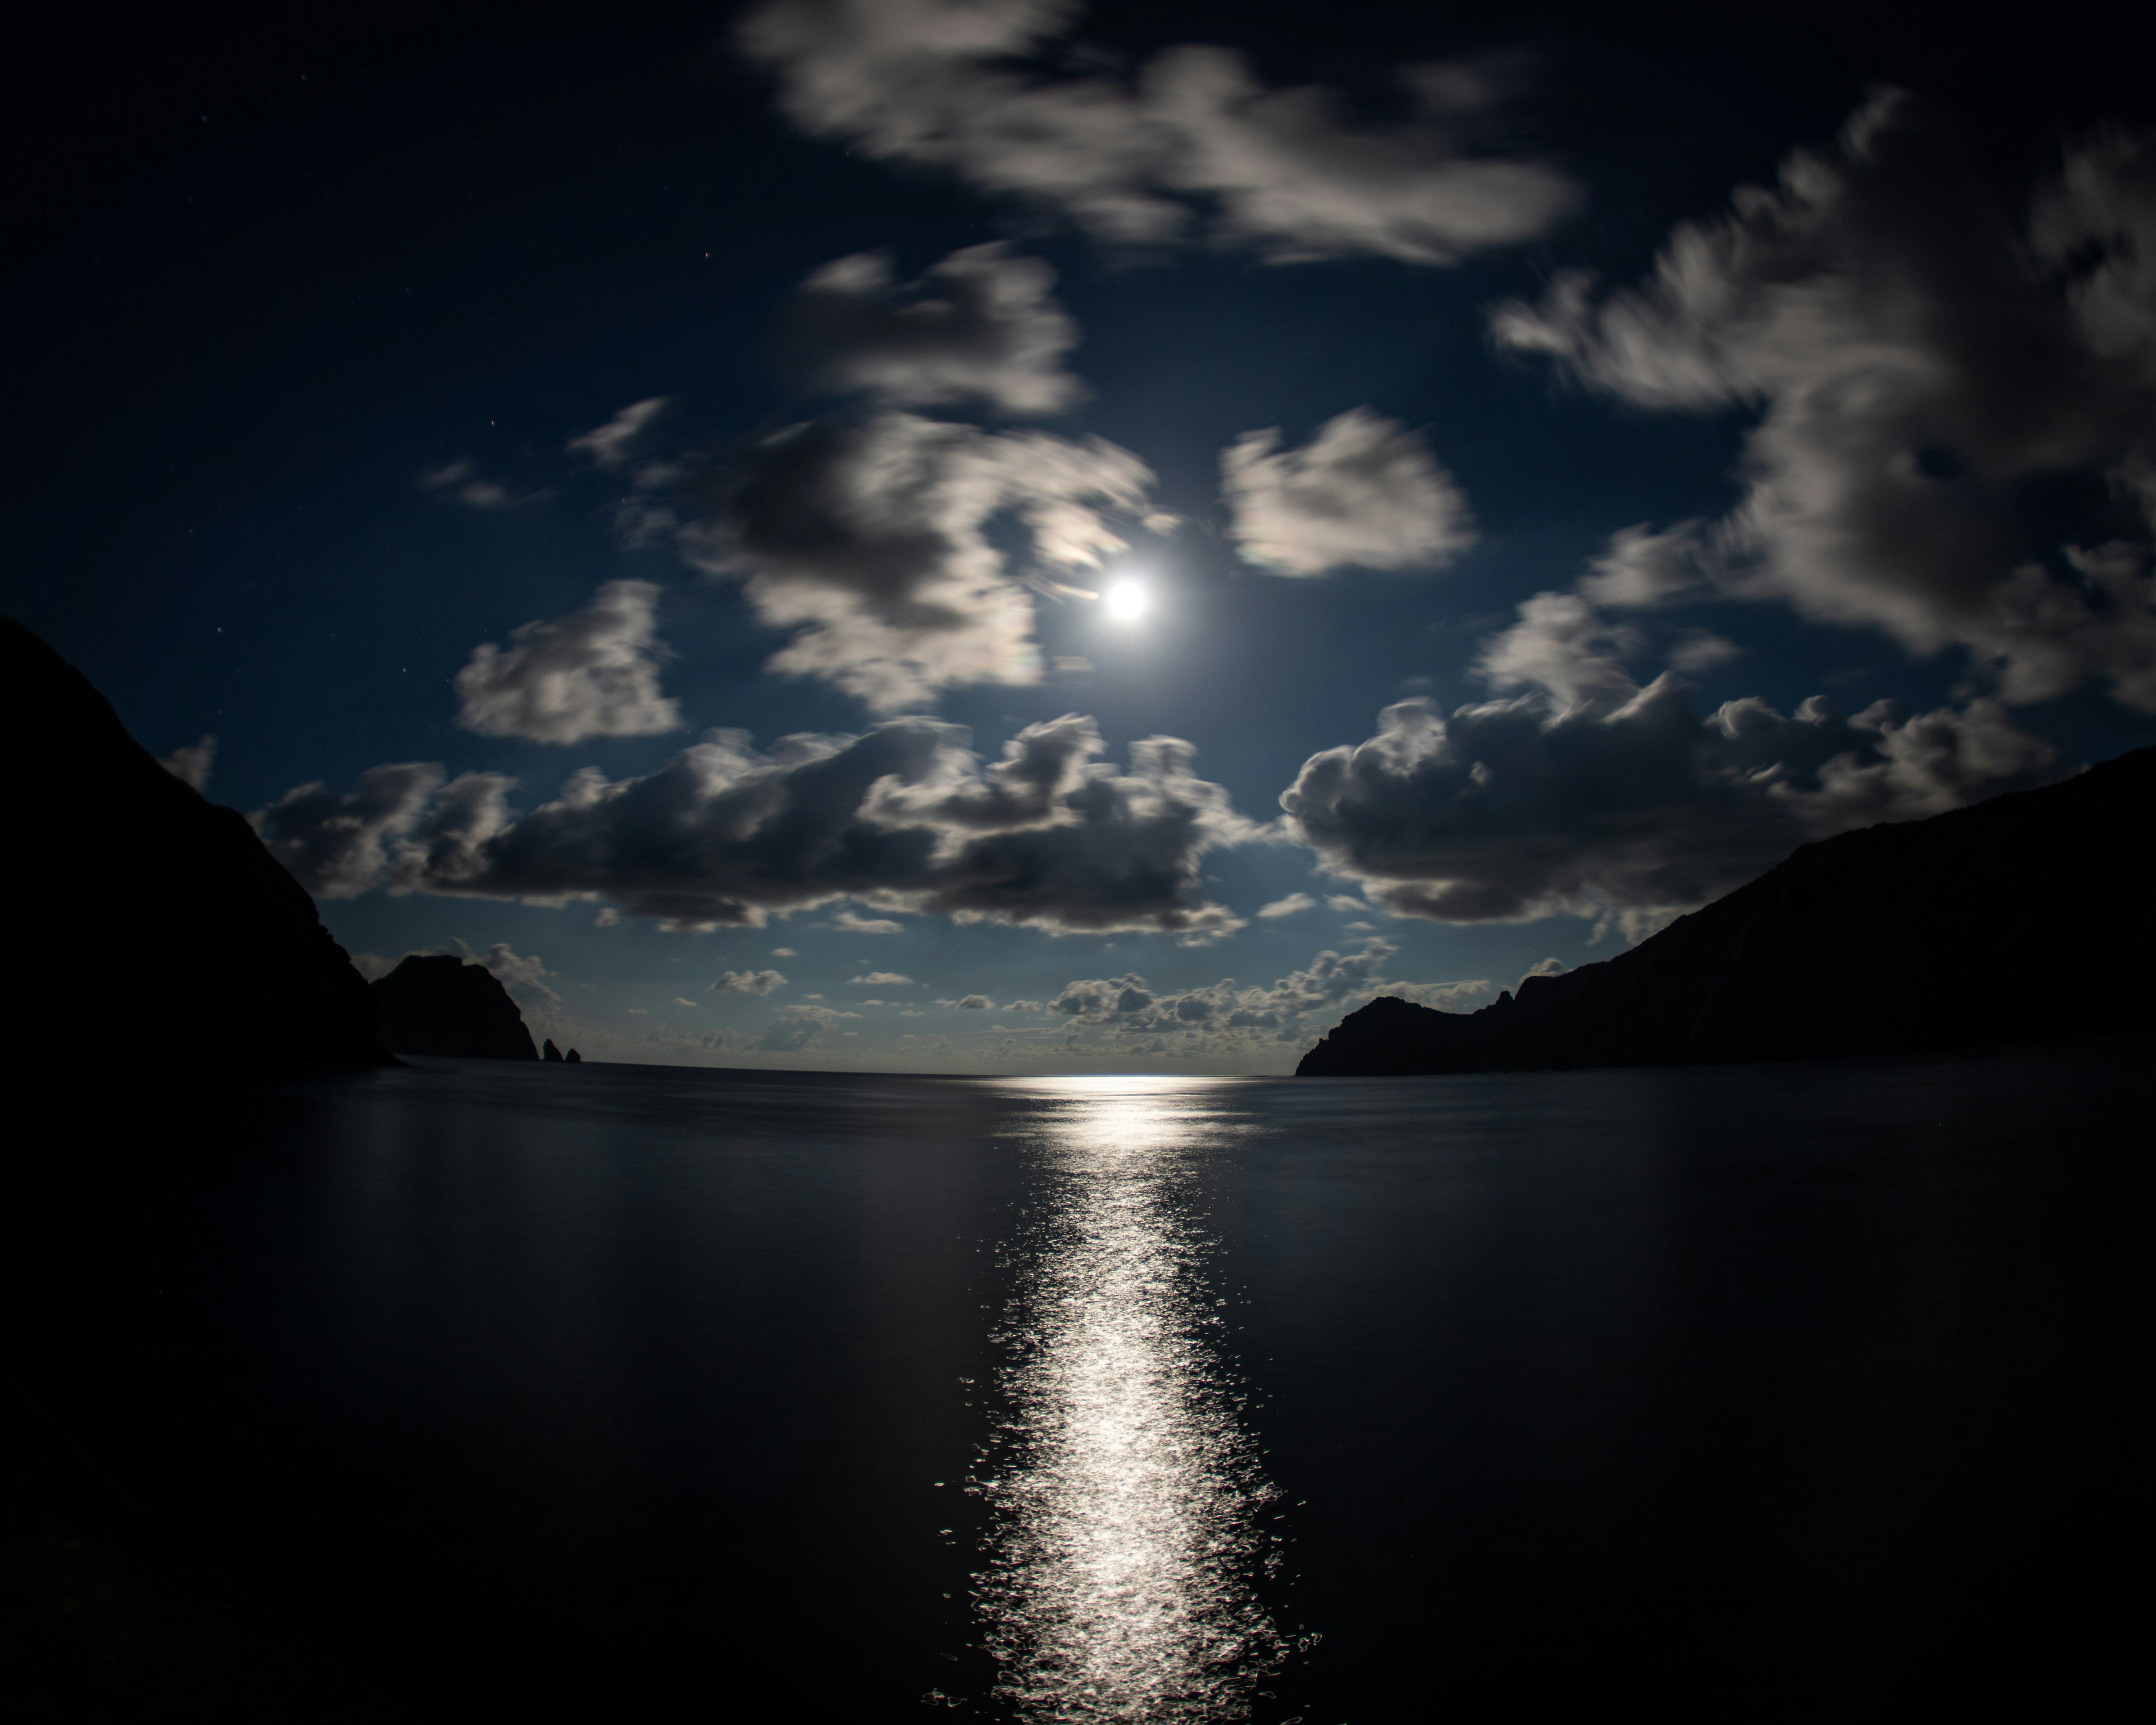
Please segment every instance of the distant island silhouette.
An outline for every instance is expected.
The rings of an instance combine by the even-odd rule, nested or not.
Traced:
[[[1921,821],[1877,825],[1803,846],[1775,868],[1614,958],[1555,976],[1532,977],[1474,1014],[1450,1014],[1385,996],[1349,1014],[1301,1059],[1297,1076],[1433,1074],[1732,1062],[1924,1052],[2122,1030],[2156,1023],[2156,900],[2148,873],[2156,847],[2156,748],[2141,748],[2049,788],[2010,794]]]
[[[499,979],[483,964],[469,963],[456,955],[412,953],[371,985],[379,1009],[381,1036],[393,1051],[403,1055],[538,1060],[541,1057],[521,1013]],[[552,1059],[562,1059],[551,1040],[546,1045]]]
[[[359,1070],[396,1064],[377,1034],[375,1004],[365,981],[321,923],[312,900],[235,810],[214,805],[165,768],[128,734],[110,704],[83,675],[20,622],[0,617],[0,723],[15,743],[16,804],[24,817],[0,850],[0,892],[19,911],[11,942],[18,985],[9,990],[1,1032],[16,1069],[45,1073],[80,1065],[183,1077],[311,1069]]]

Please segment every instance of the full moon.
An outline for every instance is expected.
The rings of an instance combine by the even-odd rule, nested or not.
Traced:
[[[1148,608],[1148,596],[1144,587],[1135,579],[1123,578],[1110,586],[1104,595],[1104,603],[1108,616],[1120,622],[1134,621],[1142,617]]]

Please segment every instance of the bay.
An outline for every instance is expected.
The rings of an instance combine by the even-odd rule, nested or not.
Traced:
[[[105,1219],[80,1385],[113,1453],[233,1567],[424,1717],[1282,1721],[1844,1717],[2058,1707],[2129,1672],[2153,1592],[2149,1042],[2133,1039],[1925,1061],[1404,1080],[941,1079],[460,1062],[301,1086],[157,1140]]]

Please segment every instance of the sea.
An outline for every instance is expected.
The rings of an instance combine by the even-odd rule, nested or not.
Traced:
[[[2086,1717],[2121,1680],[2143,1694],[2156,1562],[2154,1043],[2135,1037],[1914,1060],[1402,1079],[944,1078],[424,1060],[369,1076],[314,1081],[156,1132],[103,1219],[79,1384],[116,1466],[213,1548],[231,1573],[424,1720],[1128,1722],[1747,1721]]]

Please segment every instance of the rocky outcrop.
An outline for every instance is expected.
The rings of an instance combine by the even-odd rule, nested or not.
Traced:
[[[2156,995],[2146,981],[2156,962],[2156,900],[2148,875],[2156,849],[2156,749],[2142,749],[2046,788],[2010,795],[1922,821],[1875,826],[1803,847],[1773,870],[1613,959],[1554,977],[1532,978],[1474,1014],[1446,1014],[1386,997],[1349,1015],[1298,1065],[1298,1076],[1435,1073],[1739,1061],[1917,1052],[2103,1032],[2156,1024]]]
[[[485,967],[450,954],[408,954],[394,969],[371,984],[378,1006],[381,1034],[393,1051],[407,1055],[533,1060],[540,1058],[519,1009],[496,977]],[[561,1058],[549,1040],[548,1058]]]
[[[549,1038],[544,1042],[541,1059],[548,1063],[562,1063],[563,1058],[561,1051]]]
[[[10,981],[0,1013],[0,1034],[16,1072],[48,1075],[55,1066],[103,1069],[115,1083],[302,1069],[359,1069],[393,1063],[376,1033],[374,1007],[366,983],[321,922],[311,896],[269,853],[241,814],[209,803],[140,747],[90,683],[19,622],[0,618],[0,724],[11,745],[10,828],[0,853],[0,896],[10,907]]]
[[[583,1058],[578,1050],[572,1047],[562,1056],[565,1063],[581,1063]]]

